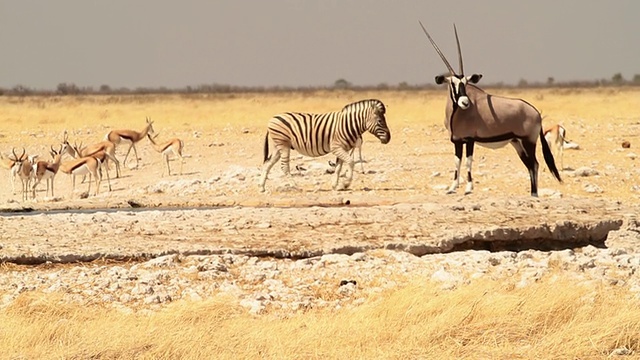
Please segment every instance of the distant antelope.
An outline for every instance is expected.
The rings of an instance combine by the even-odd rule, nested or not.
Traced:
[[[456,27],[454,26],[459,59],[460,73],[456,73],[420,21],[422,29],[448,69],[449,75],[437,75],[434,80],[438,84],[448,83],[449,94],[445,111],[445,125],[455,149],[455,170],[453,182],[447,193],[454,193],[458,187],[463,147],[466,143],[466,156],[467,182],[465,194],[472,193],[473,184],[471,174],[474,144],[494,149],[500,148],[508,144],[512,145],[529,171],[532,196],[538,196],[538,163],[536,157],[536,141],[540,138],[545,162],[557,180],[561,182],[560,175],[556,167],[554,159],[548,144],[543,140],[542,119],[538,110],[526,101],[492,95],[473,85],[481,79],[482,74],[464,75],[462,55]]]
[[[8,158],[6,158],[1,152],[0,155],[0,164],[4,168],[10,171],[10,181],[12,188],[12,193],[15,194],[15,179],[16,179],[18,175],[19,165],[15,160]]]
[[[115,145],[107,140],[89,147],[83,147],[82,142],[78,145],[75,141],[73,146],[68,146],[66,152],[74,158],[80,158],[90,156],[94,157],[101,161],[101,169],[105,170],[109,184],[110,191],[111,190],[109,170],[109,162],[112,162],[116,164],[116,175],[118,175],[120,166],[119,162],[115,156]],[[84,175],[82,181],[84,183]]]
[[[184,142],[178,138],[174,138],[163,142],[158,145],[155,140],[159,134],[152,136],[150,134],[146,134],[151,143],[154,149],[161,154],[166,164],[168,175],[171,176],[170,163],[169,164],[170,159],[169,158],[172,153],[177,158],[179,158],[180,162],[180,175],[182,175],[182,172],[184,160],[182,152],[184,146]],[[164,170],[163,168],[162,176],[164,176]]]
[[[12,149],[13,158],[9,158],[15,163],[11,170],[16,172],[14,173],[21,179],[22,187],[22,201],[28,200],[29,192],[29,186],[32,179],[33,162],[37,156],[26,157],[26,150],[23,148],[22,154],[19,156],[15,153],[15,149],[16,148]]]
[[[120,168],[120,163],[117,159],[115,154],[116,152],[116,145],[112,142],[107,140],[91,145],[83,147],[81,142],[79,146],[75,141],[73,146],[68,143],[68,139],[65,131],[65,137],[63,142],[66,146],[66,152],[71,156],[75,158],[79,158],[93,155],[103,150],[107,155],[103,167],[104,168],[108,169],[109,162],[114,162],[116,169],[116,178],[119,178],[121,173]]]
[[[36,186],[44,179],[46,182],[46,189],[45,196],[47,196],[50,188],[52,198],[54,195],[54,179],[59,169],[62,154],[66,151],[66,146],[62,144],[57,152],[52,146],[50,153],[53,160],[52,162],[44,161],[39,161],[33,165],[33,170],[35,181],[32,187],[33,197],[35,200],[36,194]]]
[[[92,175],[96,184],[96,195],[98,194],[101,180],[100,166],[101,162],[93,156],[89,156],[61,163],[58,170],[61,171],[72,176],[72,194],[75,189],[75,176],[89,174],[90,176],[88,189],[87,193],[90,193],[91,183],[91,179]]]
[[[547,126],[543,129],[544,136],[550,147],[555,148],[556,156],[559,154],[561,164],[560,169],[564,169],[563,158],[563,153],[564,149],[578,149],[579,145],[566,139],[566,129],[560,124],[555,125]]]
[[[139,163],[137,151],[135,145],[148,134],[154,134],[153,123],[150,118],[146,118],[146,125],[144,129],[139,132],[132,130],[125,129],[119,130],[112,130],[105,136],[105,140],[109,141],[118,146],[122,142],[127,142],[130,144],[122,164],[124,166],[126,165],[126,161],[131,150],[133,148],[136,159],[136,168]]]

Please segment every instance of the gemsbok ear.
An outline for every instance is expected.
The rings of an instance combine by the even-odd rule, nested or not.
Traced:
[[[445,80],[445,76],[443,75],[439,75],[435,77],[435,81],[437,85],[443,84]]]
[[[469,82],[474,83],[474,84],[479,82],[483,75],[481,74],[472,74],[468,79]]]

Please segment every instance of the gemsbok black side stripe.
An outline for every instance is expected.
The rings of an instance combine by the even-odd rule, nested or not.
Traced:
[[[474,144],[495,149],[510,144],[515,148],[521,160],[529,171],[532,196],[538,196],[538,163],[536,157],[536,143],[540,137],[545,161],[551,172],[558,181],[562,181],[549,147],[542,135],[542,117],[536,108],[524,100],[502,97],[488,94],[478,87],[474,85],[482,78],[482,74],[464,75],[463,63],[460,44],[455,23],[454,28],[458,53],[460,72],[457,74],[420,21],[420,26],[449,71],[449,75],[439,75],[435,77],[436,84],[448,84],[448,92],[444,123],[455,149],[455,169],[453,182],[447,193],[454,193],[459,185],[462,156],[462,148],[465,144],[467,148],[466,156],[467,180],[465,195],[473,191],[473,184],[471,174]]]

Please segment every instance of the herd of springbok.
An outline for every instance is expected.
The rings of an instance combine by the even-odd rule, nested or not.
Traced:
[[[87,195],[91,190],[91,182],[95,182],[95,194],[99,193],[100,185],[103,178],[103,173],[106,174],[109,191],[111,191],[109,168],[110,163],[114,163],[118,179],[121,174],[121,165],[124,166],[132,148],[136,158],[136,168],[138,164],[138,157],[136,144],[146,137],[150,140],[152,147],[162,155],[168,174],[171,175],[170,158],[174,157],[180,161],[180,175],[182,175],[182,165],[184,161],[182,153],[184,145],[182,140],[175,138],[162,142],[155,141],[158,135],[153,128],[153,122],[147,117],[145,127],[140,131],[125,129],[113,130],[107,133],[103,141],[91,145],[85,146],[76,142],[72,145],[68,142],[68,134],[65,130],[62,141],[57,148],[50,147],[51,161],[39,160],[40,155],[27,155],[24,148],[18,153],[14,147],[11,153],[7,158],[0,152],[0,161],[3,167],[10,171],[10,180],[13,193],[16,193],[16,179],[20,180],[22,185],[21,192],[23,201],[36,198],[36,188],[43,180],[46,184],[45,196],[54,196],[54,179],[59,171],[72,176],[72,195],[75,189],[75,177],[79,175],[85,176],[89,175]],[[122,164],[116,157],[116,148],[121,144],[129,144],[128,149]],[[62,161],[62,157],[66,154],[73,159],[68,161]]]

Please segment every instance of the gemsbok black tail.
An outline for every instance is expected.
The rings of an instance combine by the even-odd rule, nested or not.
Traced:
[[[541,127],[540,132],[540,137],[544,159],[547,166],[556,179],[560,182],[562,182],[559,172],[556,166],[554,158],[549,146],[544,136],[543,130]]]

